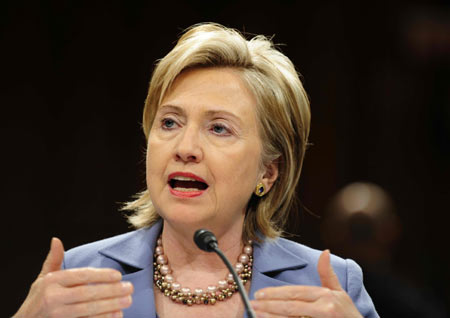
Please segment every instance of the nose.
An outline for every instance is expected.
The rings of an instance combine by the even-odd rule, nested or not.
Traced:
[[[196,163],[200,162],[203,158],[203,150],[200,143],[199,137],[199,133],[198,129],[194,126],[189,126],[184,129],[181,135],[176,146],[175,153],[175,161],[181,161],[187,163],[191,162]]]

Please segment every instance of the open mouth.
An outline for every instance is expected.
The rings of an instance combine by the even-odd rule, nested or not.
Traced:
[[[175,176],[171,178],[170,178],[168,183],[171,188],[177,191],[185,192],[189,192],[202,191],[207,189],[208,185],[204,182],[195,179],[190,177],[180,176]]]

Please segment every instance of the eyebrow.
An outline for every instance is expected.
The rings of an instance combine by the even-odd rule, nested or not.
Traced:
[[[180,113],[183,115],[185,115],[185,113],[184,109],[178,106],[170,105],[163,105],[159,108],[158,112],[163,111],[169,111],[171,110],[175,112]]]
[[[242,124],[242,119],[230,112],[225,110],[209,110],[205,112],[208,117],[211,117],[219,115],[224,115],[228,117],[230,117],[235,120],[240,124]],[[160,111],[173,111],[179,113],[183,116],[186,116],[186,113],[184,109],[178,106],[168,104],[170,105],[162,105],[160,109]]]

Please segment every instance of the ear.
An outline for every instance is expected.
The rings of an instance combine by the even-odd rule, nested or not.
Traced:
[[[266,193],[269,192],[276,180],[277,180],[278,176],[279,159],[277,158],[264,166],[263,176],[262,177],[261,181],[264,185],[266,189]]]

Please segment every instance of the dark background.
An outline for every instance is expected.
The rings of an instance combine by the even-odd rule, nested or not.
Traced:
[[[52,236],[60,237],[67,248],[128,231],[129,227],[118,209],[119,204],[144,187],[144,157],[145,141],[140,129],[141,113],[154,61],[169,52],[182,29],[198,22],[213,21],[254,34],[275,35],[274,42],[286,44],[282,50],[296,65],[304,78],[304,85],[311,98],[312,118],[311,147],[307,154],[299,194],[304,206],[321,217],[331,196],[348,183],[361,180],[373,182],[383,187],[394,199],[403,230],[393,257],[393,271],[410,286],[424,295],[443,316],[450,301],[448,200],[450,192],[450,6],[448,1],[198,1],[140,1],[2,1],[0,5],[1,72],[0,99],[1,110],[2,188],[2,274],[7,297],[0,310],[0,316],[12,315],[24,298],[44,259]],[[327,248],[319,236],[322,219],[302,210],[299,225],[293,229],[298,235],[297,240],[316,248]],[[381,313],[384,303],[376,304]]]

